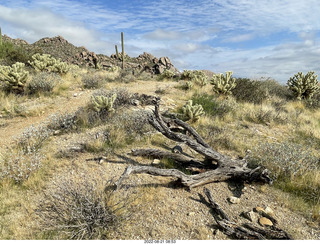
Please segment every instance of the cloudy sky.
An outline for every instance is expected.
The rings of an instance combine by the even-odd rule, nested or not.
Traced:
[[[124,32],[125,38],[126,52],[131,56],[137,56],[145,51],[159,57],[167,55],[178,69],[206,69],[218,72],[233,71],[235,76],[253,78],[270,77],[284,83],[292,76],[299,71],[306,72],[312,70],[320,73],[320,0],[160,0],[54,0],[0,0],[0,25],[3,33],[15,38],[20,38],[32,43],[44,37],[62,36],[75,45],[80,46],[86,46],[89,50],[108,55],[114,53],[114,44],[120,44],[120,32]]]

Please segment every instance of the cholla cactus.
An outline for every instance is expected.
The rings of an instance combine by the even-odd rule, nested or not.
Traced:
[[[117,95],[115,92],[111,97],[101,96],[91,96],[91,100],[93,109],[97,112],[102,112],[100,111],[105,110],[109,112],[114,112],[113,104],[116,99]]]
[[[191,100],[189,100],[182,108],[183,115],[189,120],[193,122],[198,121],[201,116],[205,114],[204,110],[203,112],[203,107],[200,105],[199,104],[193,105],[193,101]]]
[[[194,85],[194,81],[193,80],[189,80],[185,82],[185,87],[187,90],[191,90],[192,89]]]
[[[194,78],[194,72],[191,70],[184,70],[182,74],[181,75],[181,79],[186,80],[190,80]]]
[[[225,77],[222,73],[214,75],[212,79],[211,78],[211,83],[213,86],[213,91],[219,94],[223,94],[228,95],[232,93],[231,90],[235,88],[236,84],[235,82],[235,78],[231,78],[231,77],[233,73],[232,71],[227,71]]]
[[[317,76],[314,71],[310,71],[304,76],[302,72],[299,72],[292,77],[288,80],[287,84],[290,90],[292,90],[296,96],[299,100],[304,99],[310,99],[316,91],[320,89],[318,79],[317,81]]]
[[[63,62],[62,62],[59,60],[58,59],[53,67],[53,72],[57,72],[61,74],[66,74],[70,69],[70,67],[67,63]]]
[[[57,72],[61,74],[66,73],[70,70],[70,68],[68,64],[64,62],[62,62],[59,58],[58,60],[48,54],[40,54],[38,53],[32,56],[33,62],[29,61],[29,63],[34,69],[38,71],[42,71]]]
[[[161,75],[161,79],[172,79],[175,74],[173,71],[166,69]]]
[[[202,71],[199,71],[195,72],[195,74],[194,81],[200,85],[202,87],[208,84],[208,78]]]
[[[18,62],[14,64],[13,63],[12,67],[8,66],[0,66],[0,80],[4,81],[6,86],[9,91],[12,91],[18,93],[22,93],[24,90],[24,88],[29,76],[29,72],[24,70],[25,64],[23,63]]]

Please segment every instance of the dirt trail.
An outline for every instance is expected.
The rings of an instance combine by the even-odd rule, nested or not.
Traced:
[[[42,112],[40,115],[36,116],[24,117],[4,118],[0,118],[0,148],[10,144],[16,136],[20,135],[24,130],[32,125],[35,125],[45,121],[50,115],[60,112],[61,113],[71,112],[76,110],[80,107],[85,105],[89,101],[90,97],[94,90],[87,90],[83,91],[80,89],[76,89],[72,91],[69,91],[67,97],[56,97],[52,100],[52,104],[48,105]],[[139,81],[127,84],[111,83],[107,84],[107,90],[112,89],[118,87],[126,88],[129,92],[136,93],[144,93],[150,95],[155,95],[154,91],[159,87],[163,88],[167,86],[171,86],[177,83],[172,82],[160,83],[156,81]]]

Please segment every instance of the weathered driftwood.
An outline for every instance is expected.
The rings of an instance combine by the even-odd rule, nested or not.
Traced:
[[[253,224],[247,223],[242,225],[238,225],[237,223],[230,221],[227,215],[213,199],[211,192],[206,188],[204,188],[204,192],[208,199],[209,204],[213,212],[213,216],[219,227],[225,234],[231,237],[239,239],[246,239],[244,240],[257,239],[262,240],[269,239],[273,239],[288,240],[292,239],[289,234],[282,230],[278,228],[273,226],[271,227],[261,228]]]
[[[156,158],[170,158],[174,160],[194,172],[202,172],[195,175],[187,175],[176,169],[160,169],[155,167],[145,166],[129,166],[118,181],[118,188],[123,179],[132,174],[138,174],[145,173],[153,175],[174,177],[180,180],[183,185],[189,188],[191,188],[213,182],[224,181],[230,179],[235,179],[245,181],[257,181],[266,183],[270,183],[271,181],[267,170],[260,167],[253,169],[248,168],[245,160],[233,159],[230,158],[213,150],[193,128],[185,122],[178,119],[169,120],[161,116],[159,110],[159,99],[154,99],[155,108],[153,116],[149,116],[149,121],[152,126],[168,138],[174,141],[185,144],[195,151],[204,156],[203,160],[198,159],[182,154],[177,154],[156,149],[139,149],[133,150],[131,154],[135,156],[144,156]],[[188,133],[184,134],[172,131],[168,125],[174,123],[183,128]],[[205,168],[206,172],[203,172]]]

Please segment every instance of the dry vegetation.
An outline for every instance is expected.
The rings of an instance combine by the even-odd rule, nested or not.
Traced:
[[[250,207],[262,205],[275,207],[281,224],[293,237],[303,239],[319,239],[319,232],[312,229],[320,226],[320,117],[319,95],[315,93],[313,102],[295,99],[290,90],[274,81],[251,81],[247,79],[238,79],[231,95],[214,93],[211,84],[202,80],[200,71],[195,77],[186,73],[180,79],[169,73],[158,79],[143,73],[138,76],[115,69],[111,71],[74,68],[65,74],[31,71],[23,94],[15,94],[4,90],[0,90],[0,127],[1,133],[0,176],[0,239],[229,239],[223,234],[217,232],[208,208],[198,200],[201,188],[188,192],[173,183],[172,179],[142,175],[130,177],[119,191],[114,190],[112,182],[120,176],[128,165],[150,165],[152,160],[128,156],[131,149],[140,147],[171,148],[177,145],[159,134],[148,124],[147,117],[152,108],[151,98],[141,94],[162,96],[162,109],[181,118],[187,118],[182,109],[189,100],[202,107],[205,114],[189,121],[210,146],[220,152],[233,157],[244,157],[250,149],[247,159],[252,167],[262,165],[270,170],[274,179],[273,186],[246,185],[246,193],[241,182],[212,183],[208,186],[229,215],[238,211],[234,218],[239,219],[241,206],[226,205],[226,198],[231,195],[243,195],[243,202]],[[112,105],[114,110],[107,109],[103,104],[97,109],[93,108],[91,96],[110,97],[117,93],[116,99]],[[167,168],[178,168],[174,162],[164,158],[156,167]],[[192,150],[186,153],[193,155]]]

